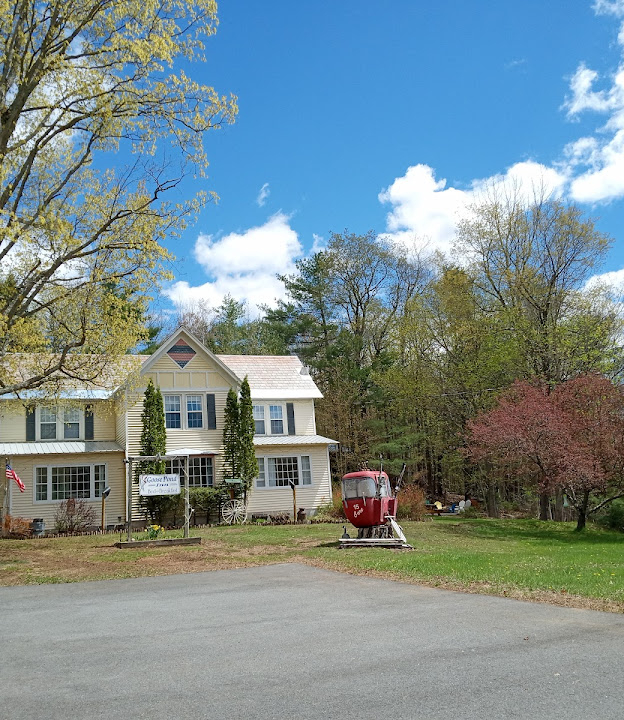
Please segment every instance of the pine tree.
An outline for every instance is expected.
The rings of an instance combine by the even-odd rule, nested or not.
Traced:
[[[246,493],[250,488],[251,483],[258,473],[258,467],[253,440],[255,432],[255,424],[253,414],[253,407],[248,379],[247,375],[242,382],[240,394],[239,414],[240,472],[240,476],[243,481]]]

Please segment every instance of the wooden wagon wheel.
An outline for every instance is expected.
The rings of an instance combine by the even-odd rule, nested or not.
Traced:
[[[236,499],[232,500],[227,500],[222,506],[221,514],[224,521],[228,524],[236,524],[245,522],[247,514],[247,510],[245,502],[240,499]]]

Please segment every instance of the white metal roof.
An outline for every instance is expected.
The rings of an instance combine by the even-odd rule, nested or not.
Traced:
[[[165,454],[165,456],[186,456],[209,455],[220,455],[221,453],[213,449],[199,448],[181,448],[179,449],[174,449],[168,450]]]
[[[274,446],[278,445],[282,446],[289,445],[338,445],[338,441],[334,440],[318,435],[291,435],[277,436],[254,436],[254,446]]]
[[[241,379],[247,376],[250,386],[252,399],[302,399],[321,398],[322,394],[314,382],[307,369],[297,356],[216,355],[217,357]]]
[[[115,442],[109,441],[47,441],[43,442],[5,443],[0,443],[0,456],[35,455],[64,454],[99,453],[114,452],[123,452],[123,448]]]
[[[64,390],[54,396],[60,400],[103,400],[111,398],[118,388],[106,389],[74,388],[76,389]],[[46,394],[40,390],[27,390],[20,392],[19,396],[21,400],[30,400],[47,398]],[[16,395],[2,395],[0,400],[16,400]]]

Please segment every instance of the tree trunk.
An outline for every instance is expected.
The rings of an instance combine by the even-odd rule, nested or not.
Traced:
[[[585,491],[583,494],[583,498],[582,503],[577,509],[578,514],[576,531],[580,532],[585,529],[587,518],[587,513],[589,502],[589,491]]]
[[[498,504],[497,491],[497,486],[495,481],[491,480],[487,484],[486,500],[488,516],[492,518],[500,518],[500,509]]]
[[[539,497],[539,519],[546,521],[551,519],[550,514],[550,495],[546,492],[540,492]]]
[[[564,511],[563,500],[564,494],[562,489],[557,489],[555,496],[554,517],[553,519],[558,522],[562,522],[564,518]]]

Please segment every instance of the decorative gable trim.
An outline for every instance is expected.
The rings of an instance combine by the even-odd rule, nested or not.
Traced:
[[[202,353],[206,355],[209,359],[227,379],[233,387],[239,387],[242,380],[224,363],[189,332],[183,328],[179,328],[163,342],[156,352],[144,363],[141,369],[141,375],[148,374],[161,357],[166,354],[171,358],[170,351],[177,346],[182,348],[183,352],[189,352],[184,350],[185,345],[194,354],[188,358],[187,364],[195,354]],[[174,351],[174,356],[173,360],[181,367],[175,357],[178,351]],[[182,341],[183,345],[177,345]]]
[[[177,363],[180,368],[184,368],[196,354],[196,352],[192,347],[188,345],[184,339],[180,338],[175,344],[171,346],[167,352],[167,354],[173,361]]]

